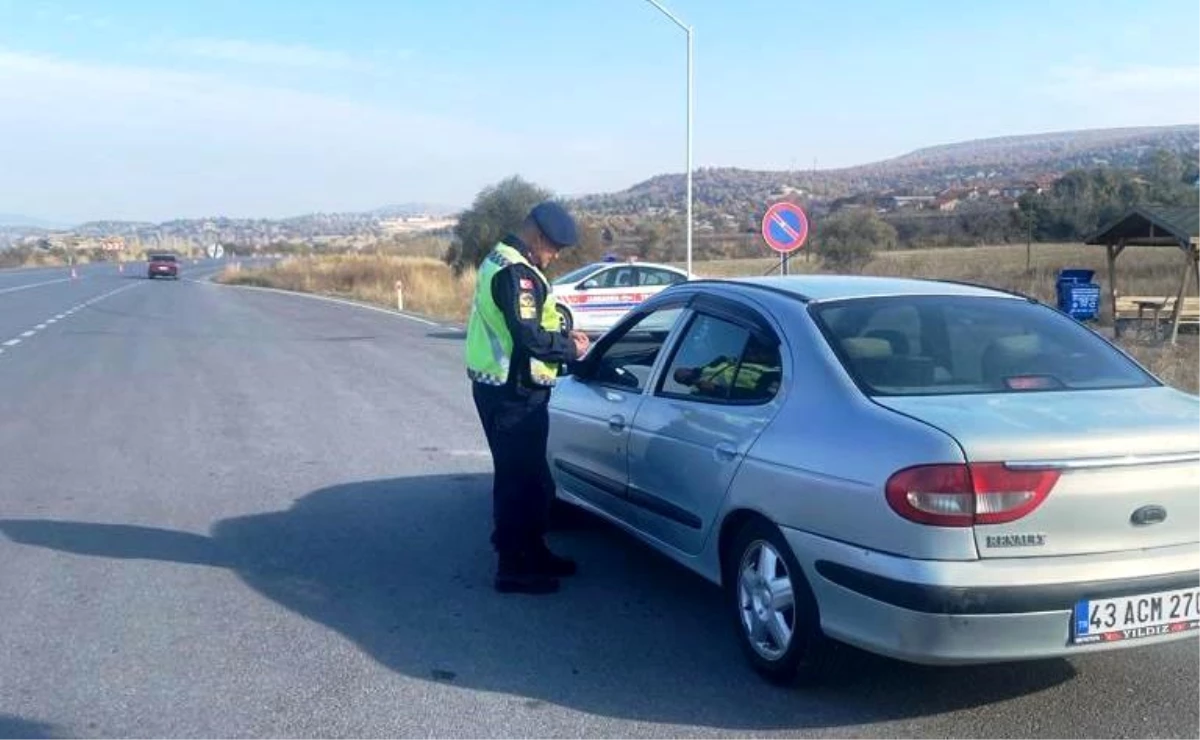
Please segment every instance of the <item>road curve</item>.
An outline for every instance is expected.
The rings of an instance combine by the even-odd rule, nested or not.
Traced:
[[[502,597],[489,590],[492,562],[488,547],[490,464],[470,405],[458,332],[346,305],[205,283],[197,265],[179,282],[152,281],[90,266],[78,279],[0,295],[0,736],[775,736],[1197,737],[1200,726],[1196,643],[1025,665],[946,670],[911,667],[846,649],[828,686],[808,691],[768,688],[745,667],[711,587],[604,525],[555,534],[556,546],[579,557],[582,573],[554,598]],[[31,273],[0,275],[0,290],[54,278]]]

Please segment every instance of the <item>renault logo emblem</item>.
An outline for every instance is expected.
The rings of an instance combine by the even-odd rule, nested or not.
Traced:
[[[1135,510],[1131,516],[1130,521],[1135,526],[1146,526],[1163,522],[1167,516],[1165,508],[1155,505],[1148,505]]]

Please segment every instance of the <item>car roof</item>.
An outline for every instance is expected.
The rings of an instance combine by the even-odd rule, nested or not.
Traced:
[[[666,264],[642,261],[638,260],[633,262],[622,260],[621,261],[605,262],[603,261],[591,263],[588,267],[592,269],[596,269],[608,267],[616,267],[629,266],[659,268],[677,272],[685,275],[686,271],[680,268]]]
[[[1014,293],[972,284],[949,281],[927,279],[842,275],[794,275],[733,278],[725,279],[718,282],[756,286],[791,294],[798,298],[812,302],[904,295],[922,295],[1025,298]]]

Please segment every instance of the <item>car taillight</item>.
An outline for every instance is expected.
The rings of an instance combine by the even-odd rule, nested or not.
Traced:
[[[1052,469],[1038,470],[1012,470],[999,463],[979,463],[975,464],[950,464],[919,466],[899,471],[890,478],[886,487],[886,497],[891,508],[904,518],[915,522],[937,526],[960,527],[1011,522],[1026,516],[1041,504],[1059,479],[1060,472]]]

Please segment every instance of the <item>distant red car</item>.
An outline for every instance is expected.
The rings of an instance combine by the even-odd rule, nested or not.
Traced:
[[[156,277],[170,277],[178,280],[178,262],[175,255],[167,254],[156,254],[150,256],[148,267],[148,278],[153,279]]]

